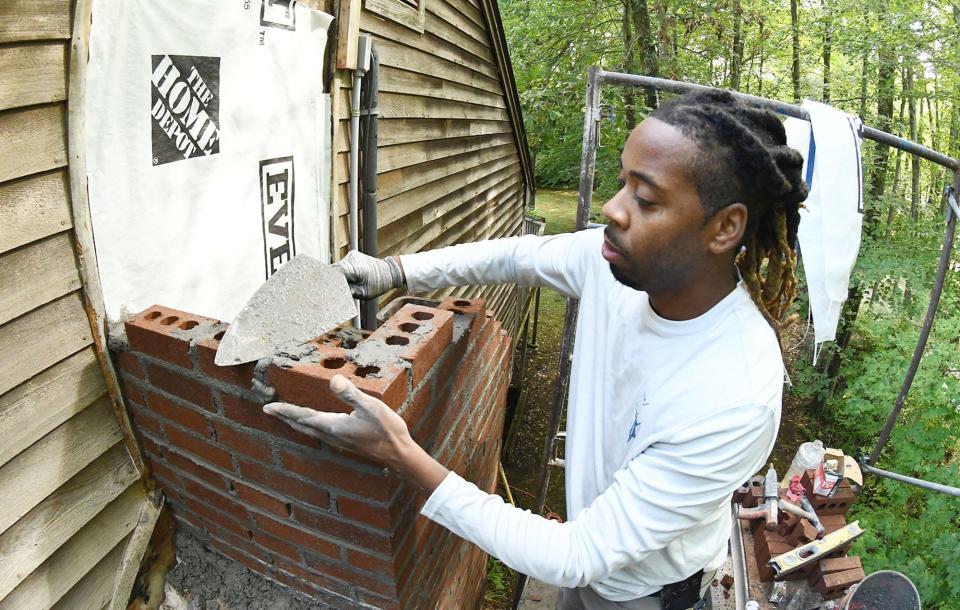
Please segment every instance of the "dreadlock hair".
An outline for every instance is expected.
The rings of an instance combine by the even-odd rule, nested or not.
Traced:
[[[772,111],[750,107],[725,91],[711,90],[681,96],[659,107],[651,116],[676,128],[699,147],[699,152],[689,160],[688,170],[704,207],[704,222],[724,207],[737,202],[744,204],[748,211],[747,225],[736,262],[749,293],[779,339],[785,316],[796,295],[796,243],[800,207],[807,195],[807,188],[801,174],[803,159],[799,152],[787,146],[785,132],[781,119]]]

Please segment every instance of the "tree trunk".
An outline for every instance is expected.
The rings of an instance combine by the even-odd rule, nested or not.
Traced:
[[[647,0],[625,0],[632,4],[631,11],[634,24],[634,30],[638,39],[638,48],[643,69],[646,75],[658,77],[659,73],[658,60],[656,46],[652,33]],[[645,89],[645,99],[647,107],[654,109],[658,104],[657,92],[650,89]]]
[[[907,99],[910,135],[910,140],[918,142],[918,113],[913,66],[906,66],[906,75],[903,94]],[[915,156],[911,156],[911,192],[910,215],[911,221],[915,224],[919,217],[919,203],[920,159]]]
[[[878,128],[885,131],[890,131],[892,119],[894,102],[895,68],[896,59],[889,44],[881,41],[878,54],[879,61],[877,95],[877,114],[876,123]],[[870,196],[870,203],[865,207],[864,220],[864,229],[868,239],[876,236],[878,229],[879,212],[878,203],[885,191],[889,150],[888,145],[877,143],[874,169],[871,177]],[[884,15],[885,5],[879,13]]]
[[[758,33],[759,45],[757,95],[762,97],[763,91],[763,81],[764,59],[764,27],[765,23],[762,17],[759,23],[759,29]]]
[[[632,4],[629,0],[625,0],[623,7],[622,27],[624,48],[623,71],[632,74],[636,72],[635,61],[635,48],[636,42],[633,33],[633,27]],[[624,95],[626,127],[631,131],[636,124],[636,100],[634,87],[627,87]]]
[[[951,105],[951,112],[949,136],[949,141],[947,150],[948,154],[952,156],[955,155],[957,150],[958,136],[960,136],[960,112],[958,112],[958,101],[954,101]]]
[[[657,37],[659,44],[658,66],[660,70],[667,78],[676,79],[678,76],[675,59],[676,55],[675,44],[675,23],[668,10],[667,0],[655,0],[655,7],[659,28]]]
[[[822,99],[824,103],[830,103],[831,69],[832,29],[833,25],[832,10],[828,0],[823,0],[824,20],[823,45],[823,86]]]
[[[744,47],[742,32],[742,9],[740,0],[733,0],[734,24],[733,54],[731,62],[730,79],[730,88],[735,91],[740,91],[740,86],[741,69],[743,61]]]
[[[860,99],[859,116],[864,119],[866,118],[867,108],[867,98],[869,58],[869,48],[866,44],[861,56],[862,64],[860,87]]]
[[[794,103],[801,103],[800,82],[800,51],[799,28],[798,0],[790,0],[791,16],[792,48],[792,76]]]

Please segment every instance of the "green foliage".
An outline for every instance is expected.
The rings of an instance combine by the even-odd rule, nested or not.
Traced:
[[[513,573],[497,559],[493,557],[488,557],[487,570],[487,585],[485,591],[485,602],[496,607],[509,607],[510,598],[512,590],[513,580]]]

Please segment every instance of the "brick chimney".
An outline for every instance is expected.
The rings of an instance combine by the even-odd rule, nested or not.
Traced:
[[[485,580],[486,554],[417,514],[424,500],[384,468],[298,433],[261,411],[265,389],[276,390],[276,399],[326,411],[347,411],[330,393],[329,379],[342,373],[364,391],[377,396],[403,417],[416,440],[444,465],[491,492],[495,487],[512,350],[511,339],[479,300],[448,299],[435,306],[405,304],[374,333],[344,327],[316,339],[294,354],[281,354],[268,361],[221,368],[213,360],[225,323],[160,306],[151,307],[125,322],[125,336],[111,337],[111,348],[119,368],[126,401],[151,471],[178,523],[217,552],[274,581],[338,608],[478,608]]]

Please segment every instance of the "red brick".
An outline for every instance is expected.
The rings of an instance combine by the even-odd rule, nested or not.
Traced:
[[[464,315],[472,319],[471,324],[471,334],[474,334],[484,322],[486,318],[485,300],[480,298],[468,299],[464,299],[457,297],[447,297],[438,306],[438,308],[450,311],[455,314]]]
[[[326,509],[329,505],[329,494],[327,490],[307,482],[301,481],[259,463],[241,459],[240,470],[242,478],[256,482],[262,487],[279,493],[286,496],[300,500],[310,505]]]
[[[846,526],[846,520],[844,515],[840,514],[830,514],[820,517],[821,524],[823,525],[826,535]]]
[[[218,473],[213,470],[202,465],[198,464],[191,459],[177,452],[167,450],[164,455],[164,461],[179,472],[190,476],[218,489],[226,490],[227,486],[226,479]]]
[[[861,559],[855,555],[850,557],[844,557],[820,560],[818,563],[818,569],[821,574],[826,574],[855,569],[862,569]]]
[[[202,518],[188,510],[182,506],[175,506],[172,510],[174,516],[178,522],[189,524],[190,527],[202,532],[204,527]]]
[[[203,374],[232,385],[247,389],[251,388],[256,363],[252,362],[227,366],[220,366],[215,363],[215,357],[221,341],[214,336],[210,336],[195,343],[198,367]],[[225,330],[219,330],[218,335]]]
[[[234,508],[234,514],[243,514],[242,518],[236,518],[231,514],[226,514],[208,504],[203,500],[183,493],[182,506],[200,517],[209,531],[212,524],[242,537],[248,537],[252,530],[253,524],[249,514],[237,504]],[[178,507],[174,506],[175,512]]]
[[[427,378],[414,392],[412,397],[398,412],[407,424],[408,428],[412,430],[421,417],[428,406],[436,404],[436,378]]]
[[[332,542],[319,537],[310,532],[270,518],[263,515],[257,515],[257,527],[280,539],[292,542],[303,547],[332,558],[339,558],[339,547]]]
[[[128,342],[133,350],[144,353],[159,359],[187,368],[192,366],[189,354],[190,341],[182,336],[176,336],[175,332],[188,330],[200,324],[214,324],[218,321],[161,306],[156,304],[124,323]]]
[[[131,403],[129,406],[129,411],[134,421],[134,425],[138,428],[144,429],[161,438],[164,436],[163,426],[160,420],[144,408]]]
[[[417,305],[409,304],[404,306],[385,323],[373,333],[370,340],[382,340],[390,344],[391,339],[409,342],[398,349],[398,355],[411,365],[412,377],[412,385],[417,386],[434,366],[442,353],[451,342],[453,334],[453,314],[447,311]]]
[[[218,442],[233,450],[233,451],[267,463],[271,462],[272,451],[270,445],[262,439],[227,424],[218,421],[213,423]]]
[[[841,597],[850,586],[859,582],[864,579],[866,573],[861,569],[858,568],[824,575],[814,584],[814,589],[826,599],[835,599]]]
[[[352,412],[352,408],[340,401],[330,389],[329,382],[335,375],[340,374],[348,378],[358,389],[379,399],[396,411],[406,400],[407,382],[407,371],[398,364],[380,364],[376,376],[361,377],[357,375],[358,369],[353,362],[348,361],[339,368],[329,368],[322,362],[304,362],[290,368],[271,366],[267,371],[268,382],[277,390],[277,400],[288,402],[322,411],[348,413]]]
[[[290,513],[290,508],[288,503],[267,493],[258,490],[243,483],[237,482],[233,484],[236,490],[237,496],[244,501],[281,517],[288,517]]]
[[[213,445],[207,439],[201,439],[173,427],[168,427],[166,435],[172,446],[191,454],[209,463],[217,466],[225,470],[232,471],[233,467],[231,455],[226,451]]]
[[[313,597],[318,589],[322,592],[340,596],[340,599],[331,599],[335,607],[344,607],[344,604],[349,602],[353,594],[352,588],[350,584],[305,569],[281,558],[276,558],[276,569],[272,572],[278,580],[288,586],[307,593]]]
[[[279,554],[297,562],[302,561],[302,557],[299,548],[280,539],[262,532],[256,532],[254,535],[254,541],[261,546],[273,553]]]
[[[392,545],[390,535],[384,532],[379,533],[367,531],[342,520],[338,516],[328,512],[306,509],[299,506],[293,506],[293,515],[297,522],[310,529],[329,537],[338,539],[372,551],[386,554],[391,552]]]
[[[350,549],[346,549],[346,562],[353,567],[365,571],[383,575],[391,578],[395,578],[395,568],[393,562],[389,559],[380,558],[375,556]]]
[[[149,384],[210,411],[216,411],[210,388],[173,370],[161,366],[150,364],[148,366]]]
[[[123,393],[126,401],[134,403],[140,406],[145,406],[146,404],[143,394],[137,384],[130,382],[126,380],[122,380]]]
[[[156,458],[161,458],[163,454],[162,448],[156,444],[153,440],[141,434],[137,436],[141,445],[142,452]]]
[[[359,472],[355,469],[326,460],[317,460],[292,451],[282,450],[281,455],[282,464],[285,469],[327,486],[333,487],[381,501],[387,501],[392,497],[401,482],[393,475],[372,474]]]
[[[404,606],[399,601],[383,597],[361,589],[357,591],[358,600],[363,603],[381,610],[403,610],[414,606]],[[462,608],[467,606],[458,606]]]
[[[118,368],[122,371],[140,379],[145,379],[145,373],[139,359],[134,353],[127,351],[116,352],[116,357]]]
[[[208,420],[202,413],[177,404],[158,394],[149,391],[146,396],[147,402],[147,407],[153,412],[181,426],[192,430],[204,436],[209,436]]]
[[[154,459],[149,459],[148,462],[152,475],[161,478],[165,479],[178,488],[182,488],[183,484],[177,472],[158,460]]]
[[[230,515],[239,521],[242,521],[248,517],[248,512],[230,496],[220,492],[189,479],[185,479],[185,491],[190,495],[204,503],[222,512]]]
[[[249,569],[255,572],[266,576],[270,574],[269,566],[266,561],[255,557],[215,538],[210,538],[210,545],[214,550],[236,562],[240,563]]]
[[[801,480],[807,496],[819,518],[830,515],[845,515],[855,499],[855,495],[845,478],[840,481],[839,486],[831,497],[822,496],[813,493],[814,479],[817,471],[813,469],[808,469],[803,474]]]
[[[787,541],[795,547],[807,544],[817,539],[817,530],[810,522],[802,518],[786,536]]]
[[[455,332],[454,340],[447,348],[441,356],[440,360],[436,367],[437,373],[437,380],[436,384],[438,389],[444,389],[454,378],[456,373],[459,369],[461,364],[464,360],[472,338],[470,332],[464,332],[461,337],[457,337]]]
[[[337,498],[337,506],[341,515],[348,519],[360,522],[366,525],[391,532],[396,522],[396,517],[389,507],[379,507],[357,500],[343,496]]]
[[[355,586],[387,597],[395,597],[397,593],[396,585],[386,580],[382,581],[360,572],[351,569],[341,564],[329,562],[323,558],[308,556],[306,560],[307,567],[313,572],[329,576],[336,579],[351,583]]]
[[[281,439],[309,447],[318,448],[321,444],[319,440],[294,430],[280,419],[263,412],[262,405],[248,401],[224,392],[221,396],[221,403],[223,407],[224,417],[232,422],[249,428],[253,428],[265,432]]]
[[[246,551],[250,554],[265,562],[269,562],[269,555],[263,550],[258,548],[252,543],[253,531],[242,524],[237,524],[229,529],[222,526],[213,521],[200,519],[209,534],[237,548]],[[239,529],[242,527],[246,529]]]

